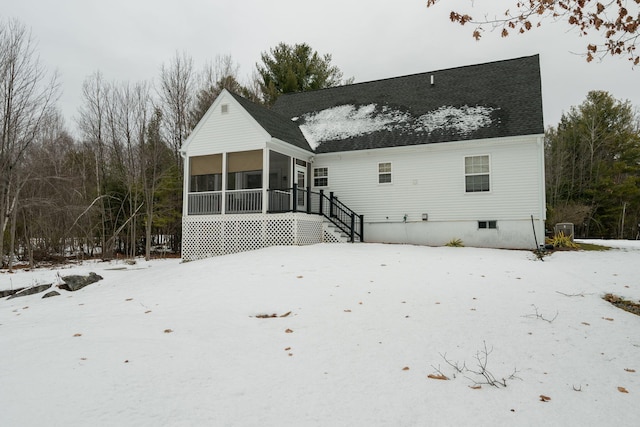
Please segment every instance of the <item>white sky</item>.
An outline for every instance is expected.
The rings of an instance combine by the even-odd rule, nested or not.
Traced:
[[[476,1],[473,8],[470,1],[446,0],[434,8],[426,9],[426,0],[367,1],[345,0],[326,0],[322,2],[305,2],[298,0],[224,0],[112,0],[108,1],[82,0],[0,0],[0,18],[17,18],[30,29],[38,42],[41,61],[50,70],[58,70],[64,88],[60,104],[70,129],[74,127],[73,119],[81,103],[82,81],[99,70],[107,81],[135,81],[156,79],[162,64],[170,61],[177,52],[185,52],[192,57],[197,69],[217,55],[229,54],[240,66],[240,76],[243,80],[251,74],[262,53],[282,42],[292,44],[305,42],[320,53],[331,53],[334,63],[348,76],[360,82],[536,54],[541,54],[545,126],[557,125],[561,114],[584,100],[589,90],[608,90],[617,99],[628,99],[635,107],[640,107],[639,69],[633,69],[626,58],[605,58],[603,62],[587,64],[583,57],[575,54],[583,52],[588,41],[562,24],[545,23],[543,27],[525,35],[515,35],[502,40],[496,32],[487,32],[480,43],[471,38],[472,28],[450,23],[448,17],[450,10],[455,7],[478,18],[482,17],[490,1]]]

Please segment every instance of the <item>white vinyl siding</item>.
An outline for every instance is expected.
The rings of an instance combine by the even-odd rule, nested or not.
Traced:
[[[439,221],[472,221],[475,225],[479,219],[503,220],[528,218],[532,215],[543,218],[545,213],[540,203],[542,167],[537,136],[455,142],[342,153],[316,154],[314,167],[331,167],[331,188],[341,201],[358,213],[365,215],[365,222],[402,222],[406,213],[408,222],[422,221],[422,213],[428,214],[428,223]],[[490,155],[491,165],[491,192],[466,193],[461,167],[464,157]],[[389,162],[393,164],[393,185],[378,185],[379,174],[378,164]]]
[[[213,108],[204,115],[206,119],[196,128],[190,138],[188,149],[188,156],[194,156],[205,155],[214,153],[246,151],[265,148],[266,144],[271,138],[239,104],[229,95],[221,95],[225,99],[220,99],[220,103],[217,108]]]

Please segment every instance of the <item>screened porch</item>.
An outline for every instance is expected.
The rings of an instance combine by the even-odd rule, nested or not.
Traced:
[[[307,188],[307,162],[270,150],[250,150],[193,157],[189,158],[189,189],[186,200],[187,206],[186,215],[215,215],[253,213],[285,212],[305,209],[305,201],[299,197],[293,197],[293,187]]]

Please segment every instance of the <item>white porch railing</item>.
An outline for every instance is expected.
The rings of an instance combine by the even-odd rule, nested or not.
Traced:
[[[214,192],[204,192],[188,193],[188,215],[195,215],[221,214],[222,191],[216,191]]]
[[[262,189],[252,189],[250,190],[230,190],[223,192],[226,196],[225,213],[231,214],[242,213],[262,213]],[[214,192],[196,192],[188,194],[188,215],[202,215],[221,214],[222,210],[222,203],[223,191],[216,191]]]
[[[242,213],[258,213],[262,212],[262,189],[252,189],[250,190],[234,190],[226,191],[225,213],[229,214]]]

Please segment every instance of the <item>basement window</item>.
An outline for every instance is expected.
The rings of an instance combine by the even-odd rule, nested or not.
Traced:
[[[478,228],[481,229],[497,229],[497,221],[495,220],[490,220],[488,221],[478,221]]]

